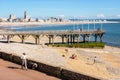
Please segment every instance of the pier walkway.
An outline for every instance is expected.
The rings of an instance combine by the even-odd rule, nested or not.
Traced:
[[[16,31],[4,30],[0,30],[0,35],[2,35],[5,39],[6,37],[7,42],[9,43],[11,38],[15,37],[13,36],[18,36],[21,40],[22,43],[24,43],[25,39],[29,37],[29,36],[33,36],[34,40],[35,38],[35,43],[38,44],[39,44],[40,40],[40,38],[44,37],[42,36],[47,36],[48,40],[49,38],[49,43],[55,44],[53,43],[55,43],[54,39],[59,36],[60,38],[61,36],[61,43],[72,43],[79,42],[81,41],[81,37],[82,37],[82,41],[84,42],[88,41],[89,43],[90,41],[91,36],[93,36],[95,40],[94,41],[96,42],[98,38],[100,42],[102,42],[102,38],[105,32],[104,30],[62,30],[56,31],[58,30],[52,31]]]

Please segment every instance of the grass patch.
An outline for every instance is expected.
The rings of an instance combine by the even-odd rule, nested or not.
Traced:
[[[80,43],[66,44],[57,43],[53,44],[47,44],[52,46],[55,47],[63,47],[76,48],[104,48],[105,46],[105,44],[101,42],[88,42],[84,43]]]

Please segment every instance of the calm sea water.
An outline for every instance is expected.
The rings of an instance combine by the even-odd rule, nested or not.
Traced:
[[[103,42],[107,43],[106,44],[118,47],[120,47],[120,23],[107,23],[105,24],[85,24],[81,25],[83,24],[76,25],[78,24],[68,25],[48,25],[34,26],[28,26],[30,27],[26,26],[28,27],[23,26],[19,27],[8,27],[10,28],[6,27],[8,29],[10,29],[18,31],[30,31],[45,30],[76,30],[82,28],[84,29],[82,30],[91,30],[101,28],[106,31],[105,35],[103,37]]]

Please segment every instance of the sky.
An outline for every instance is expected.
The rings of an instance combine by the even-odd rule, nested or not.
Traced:
[[[27,12],[30,17],[50,17],[54,16],[67,17],[73,17],[90,18],[120,18],[120,0],[0,0],[0,17],[9,17],[10,14],[14,14],[18,17],[23,17],[24,11],[28,11]]]

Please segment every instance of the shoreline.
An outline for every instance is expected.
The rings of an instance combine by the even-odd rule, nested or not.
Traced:
[[[85,21],[81,22],[83,21],[79,22],[75,21],[77,22],[0,22],[0,27],[15,27],[19,26],[17,27],[22,26],[34,26],[47,25],[64,25],[77,24],[96,24],[103,23],[101,24],[110,23],[120,23],[118,22],[109,21],[101,22],[91,22]]]
[[[114,44],[105,43],[105,46],[109,46],[113,47],[120,48],[120,46],[112,45]]]

